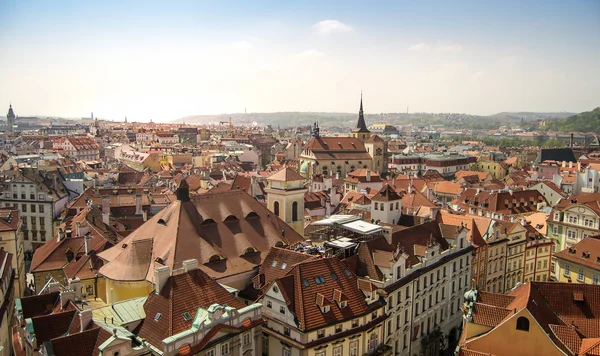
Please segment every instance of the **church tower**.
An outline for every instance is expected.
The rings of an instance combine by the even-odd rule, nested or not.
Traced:
[[[267,189],[266,187],[268,209],[270,210],[302,236],[304,236],[304,194],[309,190],[305,188],[305,180],[307,179],[289,167],[285,167],[276,173],[267,178]]]
[[[11,131],[13,130],[13,126],[15,125],[16,117],[13,111],[12,104],[10,104],[8,113],[7,114],[7,122],[8,130]]]
[[[363,110],[362,94],[361,92],[361,96],[359,114],[358,121],[355,129],[352,130],[351,135],[352,137],[357,138],[363,142],[364,142],[369,138],[371,134],[367,127],[365,122]]]

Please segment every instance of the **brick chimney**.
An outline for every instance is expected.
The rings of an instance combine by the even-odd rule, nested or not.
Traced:
[[[140,194],[136,194],[136,208],[135,215],[141,215],[142,213],[142,195]]]
[[[371,181],[371,172],[368,168],[366,171],[366,181],[369,182]]]

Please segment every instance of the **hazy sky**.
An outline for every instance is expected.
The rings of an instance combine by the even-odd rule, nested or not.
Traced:
[[[532,1],[366,1],[147,1],[93,0],[54,1],[0,0],[0,109],[5,113],[11,100],[17,115],[88,116],[91,111],[101,118],[116,119],[168,121],[187,115],[241,112],[312,111],[356,112],[362,89],[367,113],[415,111],[489,114],[501,111],[588,111],[600,105],[600,0]]]

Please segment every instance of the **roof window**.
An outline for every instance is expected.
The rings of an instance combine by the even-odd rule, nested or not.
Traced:
[[[162,314],[161,313],[157,313],[154,318],[155,321],[157,321],[161,318]]]
[[[278,262],[276,261],[278,260],[274,260],[271,265],[274,269],[276,267]]]
[[[185,321],[188,321],[192,319],[192,318],[190,313],[186,311],[187,312],[183,312],[182,315]]]

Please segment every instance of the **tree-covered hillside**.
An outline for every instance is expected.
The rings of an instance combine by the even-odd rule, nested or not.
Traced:
[[[575,132],[592,132],[600,134],[600,106],[592,111],[583,113],[562,119],[558,119],[547,123],[546,127],[548,131]]]

